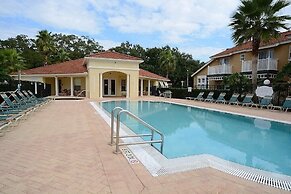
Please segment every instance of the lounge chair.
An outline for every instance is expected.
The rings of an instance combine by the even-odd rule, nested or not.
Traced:
[[[27,107],[21,104],[16,102],[14,103],[12,102],[8,96],[4,93],[0,93],[0,95],[4,101],[7,106],[2,105],[1,107],[1,111],[6,111],[7,114],[9,111],[9,114],[17,113],[17,114],[21,112],[23,113],[28,112],[29,112],[33,109],[29,107]]]
[[[8,114],[1,112],[0,117],[0,121],[8,124],[9,122],[16,121],[24,116],[25,115],[20,113],[14,114]]]
[[[231,97],[229,101],[228,100],[228,104],[233,105],[238,105],[239,103],[238,98],[240,94],[234,93]]]
[[[185,97],[185,99],[190,100],[194,100],[194,97]]]
[[[252,101],[252,99],[254,96],[254,94],[246,94],[246,95],[241,103],[240,101],[239,104],[239,105],[246,106],[252,106],[250,107],[255,106],[257,107],[258,105]]]
[[[204,93],[204,92],[200,92],[197,97],[192,100],[196,100],[201,101],[205,99],[203,97]]]
[[[21,100],[34,104],[35,106],[39,104],[41,102],[39,102],[35,99],[31,98],[27,93],[25,95],[24,92],[26,91],[20,92],[22,91],[17,91],[17,93],[21,98]]]
[[[31,111],[30,110],[30,109],[19,104],[15,103],[12,102],[8,96],[4,93],[0,93],[0,95],[4,101],[1,105],[0,108],[0,120],[3,121],[8,121],[10,122],[14,120],[17,120],[24,116]]]
[[[287,112],[290,108],[291,110],[291,96],[288,96],[285,100],[282,106],[272,106],[273,109],[277,109],[286,111]]]
[[[225,104],[227,102],[224,98],[226,94],[227,93],[224,92],[220,93],[220,94],[216,100],[215,103],[224,103]]]
[[[285,110],[287,112],[290,108],[291,110],[291,96],[290,96],[286,98],[282,106],[283,110]]]
[[[185,97],[185,99],[190,100],[194,100],[194,97]]]
[[[214,92],[209,92],[208,96],[203,100],[206,102],[212,102],[215,100],[213,98]]]
[[[17,103],[25,107],[29,108],[35,105],[34,104],[34,103],[27,101],[23,99],[20,99],[15,93],[11,93],[11,95]]]
[[[47,102],[46,99],[39,98],[37,97],[31,92],[31,94],[27,91],[22,91],[22,92],[31,102],[35,103],[36,106],[41,106],[45,104]],[[32,94],[34,95],[31,95]]]
[[[49,102],[50,100],[46,98],[39,98],[34,95],[29,89],[27,92],[31,97],[31,98],[36,100],[40,102]]]
[[[272,101],[272,96],[264,96],[266,97],[262,97],[262,98],[259,102],[259,107],[260,105],[261,109],[265,107],[265,108],[269,109],[270,107],[272,109],[273,108]]]

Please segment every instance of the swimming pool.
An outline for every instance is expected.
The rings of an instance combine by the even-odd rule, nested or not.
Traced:
[[[164,156],[170,159],[184,157],[194,155],[208,154],[243,165],[267,171],[273,172],[290,176],[291,174],[291,125],[287,124],[254,118],[241,116],[198,108],[169,103],[163,102],[141,101],[110,101],[100,103],[103,108],[109,112],[115,107],[119,106],[130,111],[159,130],[165,135],[164,152]],[[146,129],[132,120],[122,116],[122,122],[136,133],[143,133]]]

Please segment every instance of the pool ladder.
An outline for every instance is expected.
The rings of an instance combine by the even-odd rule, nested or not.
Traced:
[[[111,112],[111,140],[110,145],[114,145],[115,144],[116,148],[114,152],[116,154],[120,153],[119,147],[121,146],[132,145],[145,144],[149,144],[155,148],[152,143],[160,143],[160,152],[163,153],[164,136],[161,132],[138,117],[132,113],[120,107],[115,107]],[[122,114],[125,114],[129,116],[137,121],[149,129],[150,129],[151,133],[149,134],[140,134],[132,135],[120,136],[120,119]],[[132,142],[128,143],[120,143],[120,139],[123,138],[141,137],[145,137],[147,136],[151,137],[151,140],[149,141]],[[114,136],[114,128],[115,112],[117,113],[116,122],[116,131]],[[160,138],[161,139],[155,140],[154,139],[154,133],[155,133],[159,134]],[[115,138],[115,142],[114,141]]]

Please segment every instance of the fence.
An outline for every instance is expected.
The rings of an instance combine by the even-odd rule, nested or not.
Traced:
[[[44,84],[40,82],[33,82],[25,81],[21,81],[21,90],[29,90],[33,92],[37,97],[45,97],[51,95],[51,85],[49,84]],[[18,81],[16,80],[8,80],[10,81],[0,82],[0,92],[11,91],[13,91],[17,89],[18,87]]]

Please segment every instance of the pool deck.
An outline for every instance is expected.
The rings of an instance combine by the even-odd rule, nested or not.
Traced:
[[[289,192],[242,179],[210,168],[201,169],[153,177],[141,163],[130,165],[122,154],[113,154],[113,147],[108,145],[110,137],[110,127],[95,111],[89,102],[93,100],[62,100],[54,101],[30,115],[16,126],[7,128],[7,132],[0,137],[0,193],[117,193],[168,193],[284,193]],[[239,113],[282,120],[291,122],[291,113],[250,108],[243,108],[234,106],[175,99],[153,98],[145,97],[141,99],[164,100]]]

